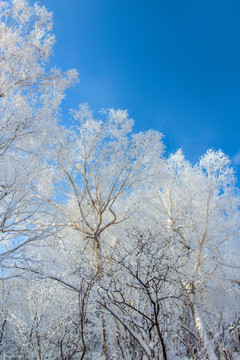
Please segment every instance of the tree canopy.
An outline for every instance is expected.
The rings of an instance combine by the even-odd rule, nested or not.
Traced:
[[[240,199],[235,176],[228,157],[220,150],[209,149],[195,165],[187,161],[181,150],[165,157],[162,134],[153,130],[137,133],[133,131],[134,122],[129,116],[127,111],[110,109],[102,111],[96,117],[87,104],[82,104],[72,112],[72,126],[68,127],[60,122],[61,104],[66,89],[78,80],[77,70],[62,71],[56,68],[49,68],[48,61],[55,39],[51,32],[53,15],[38,5],[30,6],[26,0],[0,1],[0,267],[1,271],[0,334],[0,353],[2,359],[69,359],[133,359],[161,359],[165,360],[196,359],[237,359],[240,347],[239,286],[239,220]]]

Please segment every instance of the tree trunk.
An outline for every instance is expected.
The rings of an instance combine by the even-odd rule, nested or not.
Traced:
[[[112,343],[111,331],[110,328],[108,316],[104,313],[104,309],[100,304],[100,308],[102,313],[102,332],[103,338],[102,353],[106,360],[110,360],[112,359],[111,355]],[[104,269],[102,255],[102,249],[100,235],[96,234],[94,239],[95,243],[96,254],[97,268],[97,274],[99,275],[99,279],[100,285],[103,284],[104,286],[104,276],[105,278]],[[103,300],[102,298],[99,300]],[[104,290],[100,290],[103,291],[104,293]]]

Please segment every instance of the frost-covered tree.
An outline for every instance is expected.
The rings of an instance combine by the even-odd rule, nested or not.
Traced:
[[[194,167],[186,161],[181,151],[174,154],[168,159],[164,177],[154,182],[154,196],[149,201],[154,210],[154,215],[161,227],[174,236],[177,241],[175,251],[184,250],[187,256],[185,268],[182,272],[182,285],[188,295],[188,305],[191,309],[191,315],[198,329],[200,341],[204,347],[208,347],[209,356],[214,359],[218,358],[214,351],[214,347],[208,337],[213,338],[219,334],[219,319],[214,315],[217,307],[221,313],[222,327],[233,320],[239,304],[235,303],[232,313],[224,312],[225,302],[223,298],[227,299],[227,293],[231,293],[229,299],[236,296],[237,288],[230,282],[225,282],[220,263],[224,259],[231,259],[236,262],[236,256],[239,252],[239,195],[235,185],[235,177],[228,158],[220,151],[209,150]],[[205,320],[209,327],[205,328]],[[216,329],[218,323],[218,332]]]
[[[33,234],[32,230],[34,226],[31,220],[32,215],[37,209],[39,205],[35,204],[29,184],[38,177],[39,167],[43,160],[33,155],[37,154],[41,156],[42,150],[46,151],[56,140],[51,134],[56,134],[56,121],[59,110],[59,106],[64,95],[64,91],[76,77],[75,71],[71,71],[65,74],[56,69],[48,69],[47,62],[55,39],[50,33],[52,25],[52,15],[43,7],[36,5],[32,7],[25,1],[13,1],[0,1],[0,230],[1,234],[0,257],[1,263],[16,251],[20,249],[22,245],[39,237],[39,232]]]
[[[161,134],[153,131],[136,134],[132,133],[133,120],[129,119],[126,111],[120,111],[110,110],[104,113],[105,119],[101,120],[94,119],[88,107],[84,105],[77,111],[73,113],[75,126],[66,133],[62,133],[61,141],[54,154],[55,164],[51,163],[33,188],[41,201],[46,201],[46,211],[55,213],[55,226],[64,229],[71,229],[77,241],[74,245],[75,252],[73,256],[76,270],[78,268],[83,248],[94,268],[93,277],[97,274],[99,278],[98,282],[100,286],[105,280],[105,268],[110,256],[109,249],[114,243],[114,237],[109,235],[109,229],[127,220],[137,210],[138,202],[133,193],[142,184],[149,183],[149,178],[160,160],[162,152]],[[107,344],[103,344],[106,356],[111,359],[111,352],[110,335],[106,336]],[[71,252],[72,240],[62,237],[61,243],[64,248]],[[107,331],[108,326],[103,323],[103,341]],[[47,182],[50,187],[45,187]],[[70,268],[74,268],[71,263]]]
[[[0,255],[1,277],[1,303],[0,344],[4,346],[5,335],[10,325],[10,315],[13,303],[9,299],[17,296],[11,278],[15,274],[11,271],[17,262],[31,260],[26,253],[25,245],[42,240],[52,231],[48,225],[38,222],[41,204],[35,199],[31,189],[31,183],[39,177],[39,173],[44,164],[44,157],[49,149],[56,142],[57,130],[56,126],[60,103],[64,95],[64,91],[76,77],[76,71],[71,71],[65,74],[56,69],[50,69],[47,63],[55,37],[51,36],[52,16],[45,8],[37,5],[32,7],[25,1],[12,1],[0,1]],[[1,357],[5,355],[1,346]]]

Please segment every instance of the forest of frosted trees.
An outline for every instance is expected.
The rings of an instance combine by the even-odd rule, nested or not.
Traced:
[[[151,130],[140,133],[133,133],[133,122],[126,111],[109,109],[94,117],[89,106],[84,103],[71,112],[73,126],[67,127],[60,123],[61,105],[65,90],[78,80],[77,71],[71,70],[64,73],[55,67],[50,69],[48,61],[54,42],[51,32],[52,16],[45,8],[38,5],[31,6],[24,0],[0,1],[0,274],[0,359],[53,360],[83,359],[88,360],[134,360],[240,359],[240,330],[239,193],[229,159],[222,151],[208,150],[194,166],[186,160],[181,150],[165,158],[161,133]]]

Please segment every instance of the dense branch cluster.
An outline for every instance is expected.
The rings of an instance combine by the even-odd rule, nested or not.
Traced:
[[[239,264],[239,193],[228,157],[221,151],[208,150],[194,166],[186,160],[181,150],[167,157],[163,156],[162,134],[151,130],[141,133],[132,133],[133,122],[125,111],[111,109],[102,112],[96,120],[86,103],[73,112],[71,128],[58,125],[59,112],[65,89],[78,80],[75,69],[62,74],[61,70],[49,68],[47,63],[54,41],[51,31],[51,14],[43,7],[37,5],[31,6],[24,0],[0,1],[0,271],[0,359],[57,360],[83,359],[88,360],[130,360],[237,359],[240,351]]]

